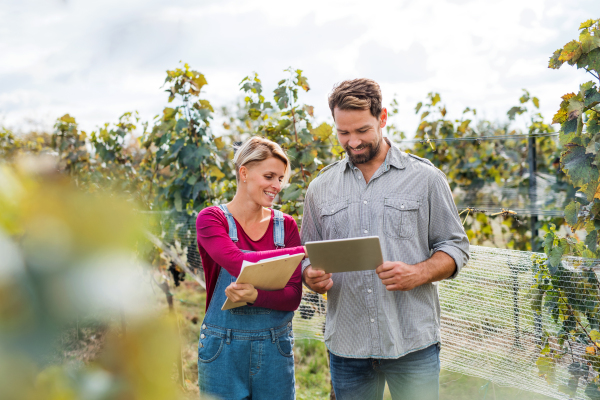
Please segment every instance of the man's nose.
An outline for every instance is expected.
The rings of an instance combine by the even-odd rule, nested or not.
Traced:
[[[348,145],[353,148],[356,148],[360,146],[361,144],[361,142],[359,138],[355,137],[351,137],[349,141],[348,140]]]

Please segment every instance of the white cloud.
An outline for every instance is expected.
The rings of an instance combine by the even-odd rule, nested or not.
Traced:
[[[441,0],[360,2],[311,0],[295,3],[272,0],[168,1],[164,0],[100,1],[30,1],[8,0],[0,13],[0,34],[7,39],[0,42],[0,119],[13,127],[26,127],[26,118],[41,120],[50,128],[55,118],[67,112],[77,117],[84,129],[89,130],[108,121],[114,121],[125,111],[138,110],[145,120],[161,112],[167,98],[161,88],[165,70],[177,67],[180,59],[204,73],[209,81],[205,95],[217,106],[231,104],[239,97],[238,82],[253,71],[260,73],[267,91],[271,91],[288,66],[304,69],[313,89],[303,99],[314,105],[318,119],[329,119],[326,97],[335,82],[366,75],[380,81],[386,102],[396,93],[401,106],[397,124],[408,133],[415,130],[414,104],[431,91],[441,92],[443,100],[457,116],[466,105],[477,108],[480,114],[492,119],[502,119],[525,87],[542,100],[542,112],[549,118],[558,106],[562,94],[576,89],[588,77],[568,66],[558,71],[547,69],[547,61],[552,52],[576,36],[580,21],[599,16],[590,14],[597,9],[597,0],[531,0],[527,2],[516,0]]]

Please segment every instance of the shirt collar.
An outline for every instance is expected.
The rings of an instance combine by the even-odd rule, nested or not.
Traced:
[[[390,168],[387,166],[392,166],[398,169],[405,169],[404,159],[406,155],[394,145],[393,145],[386,136],[384,139],[388,144],[390,148],[388,152],[384,161],[385,171],[386,171]],[[348,168],[352,169],[356,169],[357,167],[353,165],[349,158],[347,154],[344,160],[342,160],[343,168],[339,169],[343,173]]]

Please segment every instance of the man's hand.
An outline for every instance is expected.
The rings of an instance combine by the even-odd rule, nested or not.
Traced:
[[[254,303],[257,299],[258,293],[254,286],[250,284],[244,284],[232,282],[225,290],[225,295],[232,301],[237,303],[238,302]]]
[[[325,273],[324,271],[312,268],[312,266],[308,266],[303,272],[303,278],[306,284],[314,291],[320,294],[326,293],[333,286],[332,273]]]
[[[408,291],[427,282],[427,278],[424,273],[424,269],[420,266],[412,265],[401,262],[392,262],[386,261],[376,269],[376,272],[388,291]]]

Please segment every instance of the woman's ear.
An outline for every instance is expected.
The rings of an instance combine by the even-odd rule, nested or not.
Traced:
[[[239,170],[240,182],[244,182],[245,183],[247,179],[248,171],[247,167],[243,166],[241,166]]]

